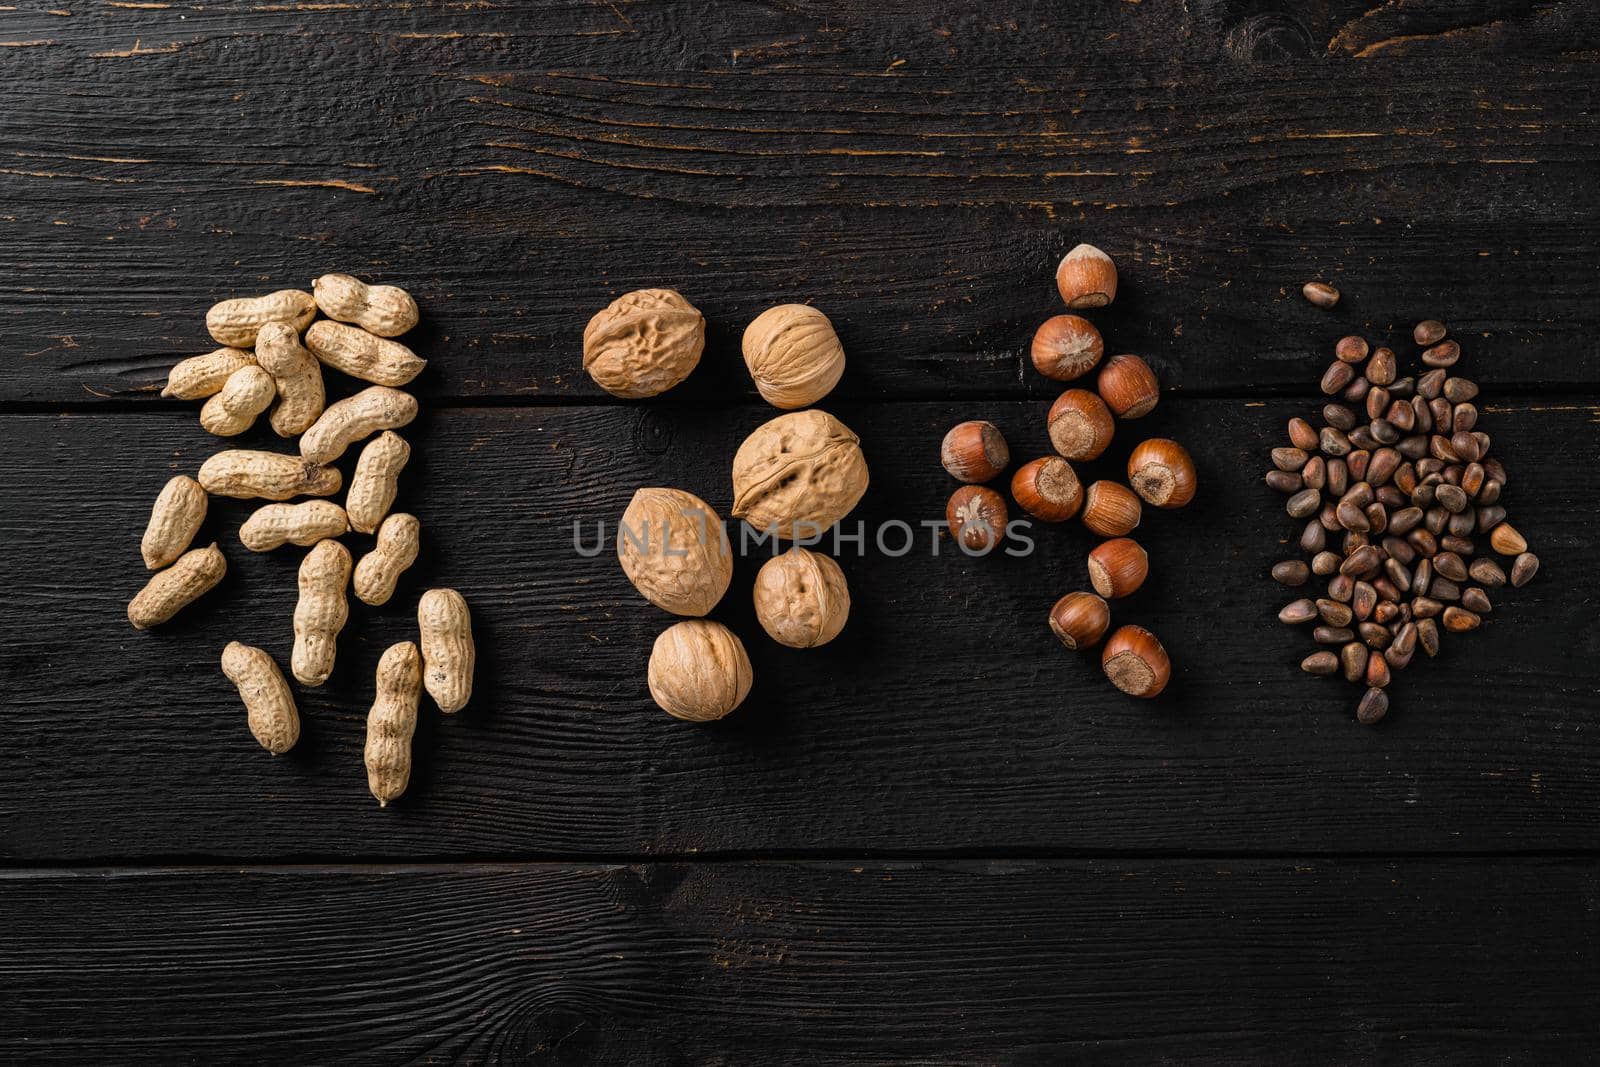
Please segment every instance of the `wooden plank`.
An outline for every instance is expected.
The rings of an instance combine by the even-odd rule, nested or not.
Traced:
[[[836,319],[853,359],[842,397],[1046,396],[1047,387],[1024,366],[1033,328],[1057,307],[1051,271],[1064,249],[1087,239],[1115,253],[1125,276],[1120,301],[1099,319],[1113,347],[1148,354],[1172,385],[1193,392],[1306,389],[1303,359],[1349,328],[1399,329],[1436,314],[1504,362],[1508,386],[1597,384],[1600,319],[1588,282],[1600,227],[1589,192],[1600,149],[1593,95],[1600,16],[1583,3],[1471,5],[1473,13],[1332,2],[1309,12],[1249,14],[1175,1],[1100,6],[1067,22],[1044,0],[1014,5],[998,20],[982,5],[860,5],[848,13],[779,7],[718,19],[680,2],[427,9],[415,5],[105,6],[64,17],[37,11],[0,13],[9,102],[0,119],[0,184],[0,404],[91,403],[102,397],[151,399],[175,355],[207,346],[200,316],[211,301],[347,268],[413,287],[429,316],[416,342],[436,363],[419,385],[429,398],[601,398],[578,368],[582,324],[616,293],[648,285],[678,285],[712,317],[711,356],[736,370],[741,327],[772,302],[814,301]],[[1350,295],[1333,318],[1312,313],[1295,292],[1313,274],[1335,279]],[[751,395],[742,372],[711,386],[733,397]]]
[[[1599,875],[1593,861],[1305,861],[809,863],[352,869],[266,868],[0,874],[6,923],[0,933],[0,1052],[13,1061],[363,1062],[497,1060],[600,1063],[1121,1062],[1572,1062],[1597,1047]]]
[[[1398,680],[1391,720],[1376,731],[1352,723],[1354,689],[1296,671],[1309,641],[1274,621],[1285,594],[1265,578],[1292,528],[1258,474],[1298,402],[1166,401],[1084,476],[1111,475],[1138,437],[1167,433],[1194,448],[1203,488],[1191,511],[1149,515],[1139,534],[1152,556],[1152,579],[1115,614],[1153,627],[1178,664],[1170,694],[1150,705],[1121,698],[1090,661],[1064,653],[1043,623],[1055,597],[1084,583],[1085,532],[1077,526],[1041,531],[1032,558],[974,561],[920,548],[902,559],[843,551],[855,603],[851,624],[832,646],[806,653],[777,648],[756,627],[748,594],[760,551],[743,559],[719,616],[745,636],[758,680],[748,706],[719,726],[685,726],[654,708],[643,684],[648,649],[669,618],[638,598],[609,554],[583,559],[572,548],[573,522],[616,521],[636,486],[666,483],[699,493],[726,515],[729,456],[771,408],[676,403],[548,409],[455,409],[423,415],[400,501],[423,518],[425,556],[389,609],[354,608],[331,684],[302,695],[305,731],[294,753],[274,760],[254,746],[216,656],[235,637],[288,656],[298,551],[251,557],[234,540],[245,506],[219,501],[204,533],[224,543],[231,573],[222,587],[167,628],[138,634],[126,625],[123,603],[144,580],[136,545],[152,498],[173,471],[191,471],[218,446],[185,414],[0,417],[0,442],[11,466],[0,499],[0,581],[10,594],[0,633],[8,759],[0,762],[0,853],[15,863],[179,857],[637,856],[693,852],[1033,850],[1456,851],[1592,849],[1600,825],[1596,581],[1591,559],[1596,399],[1487,410],[1483,422],[1514,476],[1505,501],[1545,562],[1534,585],[1501,595],[1484,628]],[[450,721],[424,714],[411,795],[382,813],[367,798],[360,754],[373,667],[384,646],[412,635],[415,596],[434,583],[459,587],[472,603],[483,658],[474,706]],[[842,405],[837,413],[863,435],[874,483],[856,517],[866,522],[938,520],[951,485],[935,458],[944,429],[961,417],[995,418],[1022,459],[1042,444],[1042,403]]]

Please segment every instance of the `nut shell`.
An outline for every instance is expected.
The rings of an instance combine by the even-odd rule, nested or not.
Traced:
[[[309,547],[322,540],[340,537],[351,529],[344,507],[327,500],[310,500],[295,504],[274,503],[258,508],[241,526],[239,532],[240,541],[249,550],[255,552],[271,551],[286,544]]]
[[[1003,497],[992,489],[969,485],[956,490],[947,503],[946,520],[953,537],[963,550],[972,555],[983,555],[992,549],[1004,538],[1008,523],[1008,511]]]
[[[731,549],[721,520],[705,501],[690,493],[672,488],[643,488],[637,491],[624,513],[618,532],[618,557],[623,570],[638,591],[658,607],[675,614],[698,617],[709,613],[723,597],[731,580],[733,568]]]
[[[1013,477],[1011,485],[1013,497],[1026,513],[1042,522],[1063,522],[1076,515],[1083,501],[1082,486],[1072,466],[1060,456],[1048,456],[1031,461],[1020,468]]]
[[[1129,483],[1144,501],[1159,508],[1174,509],[1188,504],[1196,494],[1197,478],[1192,458],[1184,447],[1171,439],[1153,438],[1140,443],[1131,453],[1128,463]]]
[[[754,680],[750,662],[741,641],[722,624],[707,620],[687,620],[669,627],[655,641],[648,664],[648,688],[655,702],[670,715],[688,721],[712,721],[728,715],[744,701]]]
[[[299,440],[300,455],[309,463],[320,464],[331,463],[342,455],[350,445],[383,430],[395,429],[406,425],[415,419],[418,411],[417,401],[412,395],[393,388],[375,385],[330,405]]]
[[[346,591],[352,568],[350,552],[336,540],[324,540],[317,543],[302,560],[298,575],[299,597],[294,612],[293,623],[295,638],[291,655],[291,669],[294,677],[304,685],[314,687],[322,685],[333,672],[337,648],[337,637],[348,619]]]
[[[203,463],[198,474],[198,482],[210,494],[241,499],[261,498],[281,501],[297,496],[328,496],[338,492],[342,484],[342,475],[337,469],[307,462],[302,457],[262,451],[244,450],[228,450],[212,455]]]
[[[847,581],[837,562],[829,557],[797,546],[766,562],[758,572],[753,595],[757,619],[769,635],[780,644],[795,648],[810,648],[826,644],[837,636],[847,621],[851,604]]]
[[[331,319],[354,324],[376,336],[388,338],[400,335],[415,327],[420,317],[416,301],[403,289],[390,285],[371,285],[351,275],[335,273],[319,277],[313,281],[313,295],[318,308]]]
[[[242,367],[229,376],[222,389],[207,400],[201,409],[200,422],[205,430],[217,436],[233,436],[243,433],[253,425],[257,417],[271,405],[275,395],[275,385],[271,376],[257,365],[251,364]]]
[[[1170,678],[1170,661],[1164,648],[1153,634],[1141,627],[1129,625],[1119,628],[1107,642],[1102,654],[1102,666],[1109,679],[1122,691],[1136,697],[1152,698],[1162,693]]]
[[[1134,419],[1149,413],[1159,401],[1159,383],[1154,373],[1140,357],[1129,354],[1114,355],[1102,368],[1097,380],[1098,391],[1112,412],[1119,418]]]
[[[393,504],[397,493],[399,475],[409,460],[411,453],[410,445],[394,431],[384,431],[363,448],[350,483],[346,503],[351,528],[362,533],[374,533]]]
[[[787,304],[770,308],[750,323],[743,335],[742,350],[745,362],[761,396],[774,406],[786,410],[805,408],[821,400],[837,385],[845,369],[845,353],[831,322],[821,311],[807,305]]]
[[[420,598],[417,613],[420,647],[424,666],[423,679],[426,689],[442,713],[452,714],[462,709],[470,700],[474,682],[476,655],[469,608],[465,598],[455,589],[430,589]]]
[[[1053,607],[1049,618],[1050,628],[1067,649],[1077,651],[1089,648],[1101,640],[1109,626],[1110,612],[1105,600],[1095,594],[1077,591],[1064,595]]]
[[[402,343],[374,335],[356,326],[329,320],[322,320],[313,324],[305,336],[306,346],[321,363],[343,373],[374,384],[396,388],[408,384],[425,368],[427,362]]]
[[[1034,366],[1043,376],[1060,381],[1069,381],[1082,376],[1099,364],[1105,352],[1103,337],[1093,324],[1080,316],[1068,314],[1052,317],[1040,326],[1033,339],[1030,354]]]
[[[1112,441],[1115,431],[1115,420],[1105,402],[1096,393],[1081,389],[1071,389],[1062,393],[1052,405],[1047,415],[1047,432],[1056,451],[1069,460],[1090,461],[1101,455]]]
[[[1136,529],[1141,521],[1142,509],[1139,498],[1128,488],[1118,483],[1102,480],[1091,484],[1086,492],[1082,516],[1083,524],[1093,532],[1105,537],[1122,537]]]
[[[1088,558],[1088,570],[1092,586],[1101,597],[1111,599],[1129,596],[1142,585],[1148,574],[1148,557],[1144,549],[1134,541],[1124,537],[1104,542],[1091,551]]]
[[[759,427],[742,443],[734,458],[732,476],[734,500],[732,514],[759,530],[771,532],[780,539],[802,537],[828,529],[846,515],[859,501],[868,487],[868,470],[857,436],[830,414],[815,409],[780,416]]]
[[[171,566],[152,575],[146,585],[131,601],[127,610],[129,621],[136,629],[143,630],[168,621],[182,609],[219,583],[226,572],[226,560],[214,542],[206,548],[190,550],[178,558]]]
[[[1110,256],[1092,245],[1079,244],[1068,252],[1058,265],[1056,276],[1057,289],[1068,308],[1085,309],[1102,307],[1111,303],[1116,296],[1118,277],[1116,267]]]
[[[305,331],[316,315],[316,306],[312,295],[303,291],[287,289],[260,296],[225,300],[211,307],[206,316],[206,325],[211,336],[220,344],[242,349],[253,348],[260,327],[268,322],[277,321],[289,323],[297,333]]]
[[[150,518],[141,541],[141,553],[148,570],[157,570],[173,562],[187,550],[207,514],[208,495],[198,482],[184,475],[172,477],[162,489],[153,505]]]
[[[247,724],[251,733],[261,746],[275,756],[293,748],[300,734],[300,722],[290,687],[276,663],[264,650],[235,641],[225,647],[220,660],[223,673],[237,688],[247,711]]]
[[[421,688],[422,658],[416,645],[408,641],[389,646],[380,658],[375,677],[375,699],[368,716],[364,755],[370,791],[381,807],[402,795],[408,786],[412,763],[412,741],[417,720]]]
[[[1010,462],[1009,448],[1001,431],[990,422],[979,420],[973,420],[956,424],[944,437],[941,447],[941,463],[951,476],[962,482],[971,483],[987,482],[998,476]]]
[[[696,368],[704,348],[705,319],[680,293],[666,288],[634,291],[618,298],[591,319],[583,335],[583,366],[597,384],[614,396],[635,399],[658,395],[683,381]]]
[[[186,358],[175,365],[169,373],[168,381],[160,396],[188,400],[203,399],[217,393],[235,371],[256,362],[254,354],[242,349],[225,347],[206,354]]]
[[[392,599],[399,577],[416,561],[420,545],[420,521],[409,513],[392,513],[385,519],[377,530],[375,547],[355,565],[352,581],[353,590],[358,598],[369,605],[380,606]]]
[[[270,425],[279,436],[292,437],[304,432],[321,414],[325,406],[325,392],[320,363],[312,353],[300,344],[298,336],[288,324],[273,322],[262,325],[257,338],[256,358],[260,367],[272,377],[279,400],[270,417]]]

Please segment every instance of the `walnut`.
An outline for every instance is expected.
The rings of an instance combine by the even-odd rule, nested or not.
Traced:
[[[850,608],[850,597],[845,577],[837,562],[831,558],[797,546],[765,563],[759,571],[754,588],[754,602],[758,620],[772,638],[783,645],[796,648],[809,648],[826,644],[839,634],[847,620]]]
[[[762,397],[776,407],[787,410],[803,408],[818,402],[834,388],[844,371],[845,353],[829,319],[814,307],[789,304],[770,308],[752,322],[743,334],[742,348],[744,359]]]
[[[616,396],[633,399],[654,396],[680,383],[695,369],[704,348],[705,321],[701,313],[674,289],[649,289],[624,294],[592,318],[585,329],[583,366],[598,385]]]
[[[691,493],[669,488],[643,488],[637,491],[625,512],[617,535],[619,560],[630,581],[653,604],[677,615],[704,616],[720,601],[731,580],[733,566],[730,546],[720,518],[706,503]]]
[[[738,449],[733,462],[734,516],[779,538],[800,538],[825,530],[844,517],[860,500],[868,485],[867,466],[856,435],[828,413],[813,409],[780,416],[757,428]]]
[[[737,637],[720,623],[706,620],[689,620],[675,624],[659,635],[654,645],[648,666],[648,684],[651,695],[660,707],[676,718],[692,721],[708,721],[722,718],[734,710],[745,698],[752,684],[752,669],[744,647]]]

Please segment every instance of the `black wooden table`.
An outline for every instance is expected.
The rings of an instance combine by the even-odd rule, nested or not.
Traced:
[[[712,4],[704,2],[190,4],[64,0],[0,8],[0,495],[0,738],[0,1056],[9,1061],[1063,1062],[1500,1061],[1592,1057],[1600,1043],[1600,680],[1593,539],[1600,485],[1598,12],[1586,1],[1206,0]],[[711,727],[673,722],[648,700],[643,665],[666,616],[642,602],[611,559],[572,551],[572,521],[614,520],[639,485],[682,486],[727,511],[732,449],[770,414],[737,355],[742,326],[773,302],[815,302],[837,323],[851,363],[828,407],[862,435],[874,482],[855,519],[937,519],[951,485],[936,461],[942,431],[961,417],[993,418],[1023,453],[1043,451],[1042,414],[1056,389],[1026,366],[1031,330],[1056,309],[1054,262],[1080,240],[1116,255],[1123,291],[1097,319],[1114,349],[1144,353],[1167,386],[1162,404],[1092,472],[1111,472],[1137,435],[1174,435],[1195,451],[1203,489],[1195,507],[1145,519],[1153,578],[1118,614],[1155,628],[1177,660],[1171,692],[1150,705],[1123,699],[1044,627],[1051,601],[1085,582],[1081,527],[1045,531],[1031,559],[845,556],[856,607],[843,638],[812,653],[779,649],[754,625],[747,558],[718,616],[745,636],[758,680],[747,707]],[[425,309],[415,346],[430,359],[401,501],[422,518],[426,553],[390,609],[355,607],[330,684],[302,695],[303,739],[276,760],[255,746],[216,657],[232,637],[288,654],[296,553],[251,556],[235,540],[245,505],[219,502],[207,527],[231,561],[226,584],[166,628],[134,633],[123,604],[145,579],[136,544],[155,491],[221,446],[158,389],[177,356],[207,350],[203,311],[223,297],[300,285],[331,269],[407,286]],[[1484,628],[1399,678],[1391,718],[1375,730],[1352,722],[1353,689],[1300,674],[1305,638],[1275,624],[1283,594],[1265,578],[1292,528],[1259,476],[1288,416],[1316,410],[1315,381],[1338,335],[1401,336],[1423,315],[1447,319],[1486,391],[1484,424],[1513,475],[1506,502],[1545,563],[1537,582],[1503,598]],[[376,656],[414,628],[409,605],[430,585],[455,585],[472,601],[481,656],[476,699],[459,717],[423,714],[411,791],[384,811],[368,798],[360,754]],[[680,287],[711,321],[706,360],[687,385],[650,403],[615,402],[581,374],[578,339],[589,315],[624,290]],[[1331,315],[1297,295],[1313,276],[1347,293]]]

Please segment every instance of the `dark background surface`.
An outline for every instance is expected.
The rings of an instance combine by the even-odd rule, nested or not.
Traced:
[[[1593,537],[1600,481],[1598,12],[1592,3],[1237,2],[718,4],[704,2],[85,4],[0,10],[0,448],[0,575],[10,607],[0,618],[0,1054],[10,1061],[1056,1062],[1511,1061],[1592,1056],[1600,1044],[1600,680]],[[1022,459],[1044,450],[1043,411],[1057,389],[1026,365],[1032,329],[1056,310],[1054,262],[1080,240],[1112,252],[1123,279],[1116,305],[1094,316],[1113,349],[1145,354],[1168,392],[1087,474],[1109,476],[1142,436],[1177,436],[1196,454],[1202,495],[1188,511],[1146,515],[1152,579],[1115,613],[1159,632],[1177,662],[1168,696],[1126,701],[1042,624],[1055,596],[1085,584],[1083,528],[1044,529],[1031,559],[844,557],[856,607],[841,639],[807,654],[775,647],[753,622],[748,558],[716,616],[745,636],[758,679],[748,705],[719,725],[681,725],[654,708],[643,685],[650,641],[670,621],[633,592],[613,560],[573,554],[571,521],[614,520],[639,485],[685,487],[727,514],[732,449],[767,417],[737,355],[742,325],[773,302],[814,302],[836,322],[851,363],[828,407],[862,435],[874,482],[855,519],[938,519],[951,484],[936,463],[941,433],[959,418],[993,418]],[[231,563],[224,585],[158,632],[132,632],[122,609],[144,579],[137,539],[159,486],[223,446],[158,389],[178,356],[210,349],[202,316],[215,299],[306,283],[331,269],[407,286],[424,308],[413,345],[430,359],[399,505],[422,516],[426,552],[388,609],[355,604],[330,684],[301,694],[302,741],[278,760],[254,746],[216,656],[235,637],[288,658],[296,553],[250,556],[235,539],[247,505],[216,501],[206,526]],[[1315,381],[1341,333],[1400,339],[1425,315],[1449,321],[1511,480],[1505,503],[1545,563],[1534,585],[1502,595],[1484,627],[1399,678],[1388,722],[1357,728],[1353,688],[1298,673],[1308,640],[1274,622],[1284,594],[1265,577],[1292,529],[1259,477],[1288,417],[1316,410]],[[481,660],[473,705],[448,721],[424,708],[410,793],[383,812],[367,796],[360,750],[378,653],[411,634],[416,594],[443,583],[471,601]],[[677,286],[709,316],[708,353],[690,383],[650,403],[615,402],[580,373],[582,324],[614,295],[651,284]],[[1346,292],[1331,315],[1298,297],[1311,276]]]

